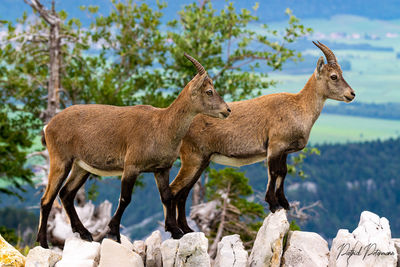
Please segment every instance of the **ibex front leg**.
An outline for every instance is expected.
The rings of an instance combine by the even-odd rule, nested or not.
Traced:
[[[158,189],[160,194],[161,200],[164,206],[165,220],[165,230],[171,232],[171,234],[174,239],[178,239],[182,237],[184,233],[180,229],[177,224],[176,217],[176,204],[174,200],[174,197],[171,190],[169,186],[169,168],[167,169],[163,169],[158,172],[154,173]]]
[[[124,168],[123,174],[121,180],[121,191],[118,208],[117,209],[109,224],[109,231],[106,237],[116,241],[120,243],[120,224],[123,213],[125,209],[131,201],[132,191],[136,180],[139,173],[133,166],[129,166]]]
[[[269,203],[271,213],[274,212],[279,208],[279,204],[285,204],[284,202],[280,203],[283,198],[280,194],[277,199],[276,190],[276,186],[278,182],[278,192],[280,187],[283,193],[283,182],[287,172],[286,159],[287,155],[286,154],[274,152],[269,150],[267,159],[268,167],[268,183],[266,192],[265,201]]]
[[[278,177],[276,183],[276,190],[275,194],[278,200],[278,202],[284,209],[289,210],[290,208],[289,202],[287,200],[284,193],[284,182],[287,172],[287,154],[283,154],[281,160],[279,164]]]

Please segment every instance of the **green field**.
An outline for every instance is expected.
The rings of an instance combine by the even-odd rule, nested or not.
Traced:
[[[351,65],[351,70],[344,71],[344,77],[356,92],[357,96],[355,100],[370,103],[400,102],[400,59],[396,53],[400,53],[400,20],[385,21],[375,20],[354,16],[346,15],[334,16],[328,19],[305,19],[300,21],[306,26],[313,28],[314,33],[307,38],[310,46],[302,47],[302,54],[315,56],[315,65],[318,57],[323,54],[311,43],[311,40],[319,40],[351,45],[369,45],[373,47],[391,48],[395,51],[360,50],[344,49],[338,49],[334,51],[340,64],[341,60],[349,61]],[[265,90],[265,93],[286,91],[289,92],[296,92],[303,88],[304,85],[312,73],[304,74],[299,65],[299,75],[292,75],[276,72],[270,74],[270,78],[279,81],[278,85],[272,89]],[[277,28],[282,29],[286,24],[283,22],[269,24],[273,28]]]
[[[398,121],[379,119],[364,118],[360,117],[346,116],[327,114],[322,114],[315,124],[311,132],[309,143],[311,144],[334,143],[361,142],[379,139],[383,140],[394,137],[400,137],[400,122]]]

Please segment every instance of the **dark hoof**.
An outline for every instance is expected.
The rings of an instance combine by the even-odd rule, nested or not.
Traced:
[[[80,235],[81,239],[86,241],[93,242],[93,238],[91,234],[88,232],[83,232],[85,233],[80,233]]]
[[[274,212],[276,211],[279,209],[279,205],[277,204],[273,205],[270,205],[270,208],[269,208],[272,213],[276,213]]]
[[[46,249],[50,248],[49,247],[47,241],[38,241],[41,247],[42,247]]]
[[[190,228],[191,227],[186,226],[184,227],[180,227],[184,234],[193,232],[195,231]]]
[[[168,231],[171,232],[171,235],[173,239],[179,239],[185,234],[179,229],[172,231]]]
[[[105,238],[107,238],[115,241],[116,242],[121,243],[120,236],[119,234],[115,234],[107,233]]]
[[[40,245],[42,247],[46,249],[50,248],[49,247],[47,242],[47,238],[43,238],[39,236],[38,236],[36,240],[36,243],[37,241]]]
[[[290,210],[290,205],[286,198],[282,198],[284,199],[278,199],[278,201],[281,207],[282,207],[286,210]]]

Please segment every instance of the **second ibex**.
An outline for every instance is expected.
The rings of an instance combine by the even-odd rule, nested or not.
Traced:
[[[221,164],[235,166],[241,166],[267,160],[268,168],[268,183],[265,198],[272,212],[276,211],[280,206],[289,210],[289,204],[284,193],[284,181],[287,171],[286,159],[288,154],[294,152],[302,150],[307,144],[311,129],[321,112],[326,99],[332,99],[340,101],[350,102],[356,97],[353,89],[347,84],[342,75],[342,71],[333,52],[326,46],[318,42],[314,43],[326,56],[327,64],[324,64],[324,59],[320,56],[315,70],[302,90],[298,94],[280,93],[262,96],[254,99],[230,103],[233,112],[228,119],[217,123],[215,119],[200,115],[196,117],[183,141],[180,153],[182,166],[177,176],[170,186],[177,202],[178,218],[178,225],[186,233],[192,231],[187,224],[185,213],[185,203],[190,190],[211,161]]]

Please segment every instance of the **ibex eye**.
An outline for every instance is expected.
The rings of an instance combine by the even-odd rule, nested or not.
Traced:
[[[206,93],[208,96],[212,96],[213,94],[212,90],[207,90]]]
[[[331,75],[331,79],[334,80],[338,79],[337,78],[337,75]]]

